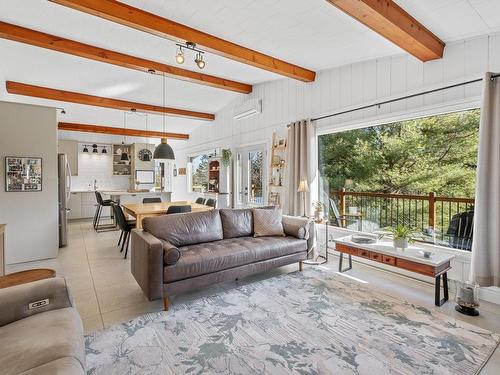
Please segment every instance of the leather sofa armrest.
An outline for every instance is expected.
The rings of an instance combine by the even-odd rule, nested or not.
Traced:
[[[70,293],[64,278],[56,277],[0,289],[0,327],[8,324],[39,313],[70,307],[73,307],[73,300]]]
[[[163,282],[164,254],[163,245],[161,241],[149,233],[141,229],[133,229],[131,236],[131,244],[132,248],[131,257],[131,272],[147,297],[151,300],[159,299],[163,297]]]
[[[283,228],[286,235],[295,237],[301,239],[309,239],[310,233],[310,222],[313,221],[306,217],[297,217],[293,216],[283,215],[282,220]]]

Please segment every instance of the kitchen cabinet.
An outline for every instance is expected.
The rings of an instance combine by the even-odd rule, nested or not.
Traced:
[[[72,176],[78,176],[78,142],[70,140],[58,140],[58,153],[62,153],[67,155],[67,159],[70,167]]]
[[[97,204],[94,191],[83,191],[79,192],[71,192],[69,203],[70,210],[68,214],[68,219],[72,220],[93,218],[95,214],[96,206]],[[101,217],[110,217],[110,207],[103,207]],[[103,199],[108,199],[108,197],[103,196]]]
[[[82,208],[81,201],[81,194],[76,192],[71,192],[70,194],[70,198],[68,203],[68,207],[70,210],[67,215],[68,219],[68,220],[79,219],[83,216],[82,215],[81,208]]]

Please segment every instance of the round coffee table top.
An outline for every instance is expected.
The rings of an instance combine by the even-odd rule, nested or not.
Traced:
[[[34,269],[17,272],[6,275],[0,278],[0,289],[12,286],[28,283],[44,279],[51,278],[56,276],[56,272],[52,269],[47,269],[42,268],[38,269]]]

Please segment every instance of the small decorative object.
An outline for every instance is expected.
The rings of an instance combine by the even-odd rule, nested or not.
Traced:
[[[377,237],[366,234],[353,234],[351,237],[352,242],[360,244],[373,244],[377,242]]]
[[[176,177],[177,175],[177,168],[175,164],[174,165],[173,172],[173,176]]]
[[[278,145],[280,147],[285,147],[286,145],[286,139],[284,138],[280,139],[279,138]]]
[[[279,167],[280,165],[281,160],[279,156],[275,155],[274,155],[272,159],[272,165],[275,167]]]
[[[186,168],[179,168],[178,171],[179,176],[186,175]]]
[[[152,152],[148,149],[142,149],[138,152],[138,156],[139,160],[147,162],[152,160]]]
[[[426,259],[430,259],[433,254],[433,252],[426,250],[422,250],[418,252]]]
[[[321,222],[323,218],[323,211],[324,205],[322,202],[318,201],[313,203],[314,215],[314,220],[317,222]]]
[[[281,173],[279,175],[278,186],[282,186],[283,181]]]
[[[475,308],[480,306],[478,296],[479,286],[470,282],[464,282],[457,285],[456,303],[455,310],[463,314],[471,316],[479,316],[479,311]]]
[[[399,248],[403,250],[407,248],[409,244],[413,243],[415,241],[417,233],[416,231],[410,228],[404,226],[404,225],[399,224],[395,227],[391,227],[385,228],[393,238],[393,244],[395,248]]]
[[[232,153],[233,152],[229,149],[222,149],[221,153],[222,155],[222,159],[221,159],[223,167],[229,167],[231,163]]]
[[[42,158],[30,157],[5,157],[5,192],[29,192],[42,191]]]

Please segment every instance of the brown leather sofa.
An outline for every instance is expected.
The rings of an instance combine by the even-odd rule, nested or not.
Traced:
[[[297,262],[300,270],[314,241],[313,223],[309,219],[287,216],[283,216],[284,237],[253,237],[253,217],[251,209],[222,209],[210,211],[145,218],[143,222],[143,229],[135,229],[132,233],[132,246],[131,269],[133,275],[144,292],[150,300],[164,298],[164,309],[168,311],[169,301],[168,296],[194,290],[207,285],[236,279],[274,268]]]

